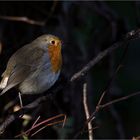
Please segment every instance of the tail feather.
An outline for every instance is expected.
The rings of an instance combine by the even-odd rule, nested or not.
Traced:
[[[0,96],[4,94],[6,91],[5,90],[7,85],[8,79],[8,77],[5,77],[1,80],[0,85],[0,90],[2,90],[2,93],[1,91]]]
[[[5,77],[1,80],[0,85],[0,89],[4,89],[7,85],[9,77]]]
[[[10,84],[4,88],[0,94],[0,96],[7,92],[9,90],[17,85],[19,83],[13,83],[15,84]]]

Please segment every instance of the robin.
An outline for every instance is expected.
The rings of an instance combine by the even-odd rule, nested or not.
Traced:
[[[46,35],[46,34],[39,37],[30,43],[24,46],[15,52],[10,58],[7,65],[6,69],[2,75],[2,79],[0,85],[0,89],[2,89],[1,95],[8,91],[9,90],[14,87],[18,87],[19,91],[23,94],[37,94],[42,93],[51,87],[56,81],[57,80],[60,73],[62,61],[61,48],[61,40],[57,37],[53,35]]]

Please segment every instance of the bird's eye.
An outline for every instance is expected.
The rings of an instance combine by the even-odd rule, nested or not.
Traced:
[[[55,43],[54,39],[53,41],[52,39],[51,44],[54,45]]]

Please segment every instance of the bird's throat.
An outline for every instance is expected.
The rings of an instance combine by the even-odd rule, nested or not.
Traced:
[[[62,63],[61,47],[62,46],[49,46],[48,48],[48,52],[50,59],[52,67],[52,71],[56,73],[57,72],[60,70]]]

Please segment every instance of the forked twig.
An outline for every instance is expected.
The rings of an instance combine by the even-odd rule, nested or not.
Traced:
[[[57,124],[63,122],[63,126],[64,124],[64,123],[66,120],[66,115],[64,114],[59,114],[59,115],[52,117],[41,122],[36,124],[26,131],[21,133],[22,134],[20,134],[14,137],[18,138],[17,137],[27,134],[26,135],[33,130],[43,125],[46,125],[44,126],[40,129],[35,132],[34,134],[36,134],[40,131],[48,126],[53,126],[51,125]],[[48,123],[49,122],[59,118],[61,117],[64,117],[64,119],[60,121],[57,121],[52,123]],[[46,124],[47,122],[48,124]]]
[[[40,118],[40,117],[39,115],[33,124],[31,128],[32,128],[36,125]],[[29,132],[26,134],[29,135],[31,133]]]
[[[42,130],[49,126],[55,125],[60,123],[64,123],[64,120],[61,120],[56,122],[50,123],[44,126],[31,135],[31,138],[33,136]]]

